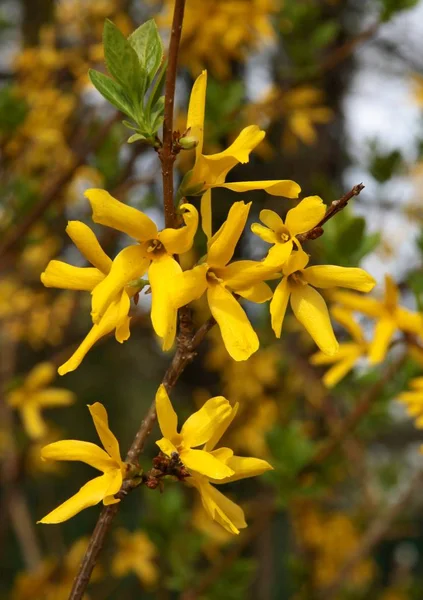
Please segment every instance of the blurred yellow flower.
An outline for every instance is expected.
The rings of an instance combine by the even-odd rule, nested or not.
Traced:
[[[71,518],[81,511],[102,501],[105,506],[119,502],[114,496],[120,489],[126,473],[126,465],[121,459],[118,441],[109,428],[107,413],[103,405],[98,402],[88,407],[93,419],[96,430],[105,450],[92,443],[73,440],[66,440],[55,442],[44,447],[41,452],[42,459],[47,460],[70,461],[81,461],[103,472],[103,475],[96,477],[83,486],[77,493],[41,519],[38,523],[52,524],[59,523]]]
[[[136,531],[131,533],[121,528],[115,532],[115,537],[118,547],[112,559],[112,573],[117,577],[123,577],[129,573],[135,573],[141,583],[147,587],[153,587],[158,580],[159,572],[158,567],[155,561],[158,556],[158,552],[155,546],[146,533],[142,531]]]
[[[409,416],[415,419],[415,426],[420,429],[423,428],[423,377],[416,377],[408,383],[410,390],[400,393],[397,399],[405,405]]]
[[[45,437],[47,430],[47,426],[41,415],[41,411],[46,408],[71,405],[75,400],[75,396],[71,391],[60,388],[48,387],[56,375],[56,367],[51,363],[45,362],[39,364],[31,370],[20,387],[11,391],[7,396],[7,400],[8,404],[20,412],[25,430],[30,437],[35,440]]]

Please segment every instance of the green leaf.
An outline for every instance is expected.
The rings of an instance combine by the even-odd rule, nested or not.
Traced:
[[[150,19],[139,27],[129,36],[128,40],[130,44],[135,51],[137,55],[142,68],[146,71],[148,80],[147,87],[151,83],[159,68],[163,58],[163,45],[154,19]]]
[[[154,85],[149,96],[146,108],[146,114],[149,115],[151,111],[152,107],[154,107],[160,99],[163,85],[167,68],[167,59],[163,64],[161,69],[157,77]],[[163,97],[163,104],[164,102],[164,95]]]
[[[129,42],[122,33],[111,21],[106,19],[103,34],[104,52],[107,67],[110,73],[121,85],[129,96],[141,104],[143,98],[146,90],[147,79],[146,72],[141,66],[135,51]]]
[[[111,104],[130,117],[135,118],[132,103],[127,97],[121,85],[102,73],[92,69],[90,69],[88,74],[91,81],[94,86],[106,100],[108,100]]]
[[[146,136],[143,135],[139,133],[134,133],[127,141],[127,143],[134,143],[134,142],[147,139]]]

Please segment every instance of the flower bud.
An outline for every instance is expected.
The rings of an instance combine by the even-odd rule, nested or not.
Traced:
[[[182,149],[189,150],[196,147],[197,146],[199,141],[196,137],[192,136],[187,136],[179,139],[179,145],[180,145]]]

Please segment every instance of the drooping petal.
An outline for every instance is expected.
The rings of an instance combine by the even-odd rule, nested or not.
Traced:
[[[105,274],[109,272],[112,262],[100,245],[93,231],[86,225],[79,221],[69,221],[66,230],[67,233],[81,253],[90,263],[100,271]]]
[[[101,448],[95,444],[89,442],[73,440],[63,440],[49,444],[41,449],[41,458],[44,460],[67,461],[78,461],[83,462],[103,472],[107,471],[115,467],[115,463],[107,453]]]
[[[211,454],[205,451],[196,449],[188,449],[180,452],[180,459],[187,468],[200,474],[215,479],[219,480],[233,475],[234,471],[222,462],[220,461]]]
[[[86,508],[98,504],[106,495],[111,483],[112,477],[112,473],[107,473],[90,481],[82,487],[77,493],[62,504],[39,521],[39,523],[50,524],[56,524],[68,520]]]
[[[203,505],[206,511],[212,519],[216,521],[226,530],[232,534],[239,534],[239,529],[247,527],[245,520],[244,513],[240,506],[231,501],[218,490],[207,482],[201,482],[201,484],[195,486],[200,493]]]
[[[58,372],[61,376],[76,369],[80,364],[87,353],[98,340],[115,329],[117,321],[119,306],[119,302],[113,302],[106,311],[99,323],[94,325],[88,334],[74,353],[69,360],[59,367]]]
[[[189,251],[193,245],[194,237],[198,227],[198,222],[199,218],[197,209],[191,204],[186,203],[181,205],[182,215],[185,225],[185,226],[178,229],[170,228],[166,228],[158,234],[158,238],[163,244],[168,254],[181,254]]]
[[[185,447],[191,448],[205,444],[209,439],[213,437],[216,431],[232,412],[232,408],[228,400],[222,396],[218,396],[210,399],[197,411],[190,416],[185,422],[181,430],[181,434],[183,438]]]
[[[262,222],[265,225],[274,232],[279,232],[285,228],[285,225],[283,220],[279,214],[272,210],[264,209],[260,211],[259,217]]]
[[[274,291],[273,297],[270,304],[271,324],[276,337],[280,339],[284,319],[290,294],[290,288],[287,278],[283,278]]]
[[[207,452],[211,452],[215,447],[222,437],[232,422],[236,415],[238,411],[239,407],[239,403],[236,403],[231,409],[231,411],[215,430],[214,433],[205,444],[204,448]]]
[[[245,312],[229,291],[219,284],[209,286],[207,294],[209,306],[212,314],[219,326],[226,349],[232,358],[237,361],[247,360],[259,347],[259,340],[256,333],[252,327]]]
[[[237,192],[243,192],[253,190],[265,190],[269,195],[280,196],[291,199],[299,198],[298,196],[301,191],[301,187],[295,182],[291,180],[268,180],[266,181],[259,181],[237,182],[221,184],[217,187],[222,187]]]
[[[122,343],[127,340],[130,336],[130,330],[129,325],[131,320],[128,316],[130,309],[130,300],[129,296],[125,290],[123,289],[119,304],[117,318],[115,336],[116,340],[120,343]]]
[[[160,385],[157,391],[155,399],[157,417],[160,429],[164,437],[171,441],[176,439],[177,433],[178,418],[176,413],[170,400],[164,385]]]
[[[54,365],[50,362],[43,362],[38,364],[33,368],[25,379],[24,386],[27,392],[38,390],[45,387],[55,378],[56,374],[56,370]]]
[[[306,268],[303,273],[304,279],[313,286],[321,288],[341,287],[353,289],[364,292],[368,292],[372,290],[376,283],[375,279],[365,271],[359,268],[353,268],[329,265],[319,265]]]
[[[331,314],[336,320],[339,323],[347,330],[354,339],[354,340],[360,344],[364,343],[364,337],[363,332],[360,326],[356,321],[353,316],[351,311],[344,309],[339,306],[333,306],[331,309]]]
[[[251,231],[260,238],[267,243],[274,244],[278,242],[278,239],[274,231],[258,223],[253,223],[251,226]]]
[[[245,227],[251,205],[251,202],[247,204],[241,201],[233,204],[229,211],[227,219],[220,229],[210,240],[208,246],[208,250],[207,261],[210,266],[221,267],[225,266],[231,259],[234,253],[237,244]]]
[[[396,329],[396,324],[394,320],[388,316],[382,318],[376,323],[373,339],[370,344],[369,349],[369,355],[368,357],[370,364],[377,364],[383,361],[386,355],[392,338]]]
[[[248,288],[242,289],[237,288],[236,292],[238,295],[250,301],[257,303],[262,303],[267,301],[271,299],[273,295],[272,289],[264,282],[258,282]]]
[[[121,466],[122,462],[120,454],[119,443],[115,436],[109,428],[107,411],[101,403],[97,402],[92,405],[87,405],[95,426],[98,435],[106,451],[111,457],[114,460]]]
[[[68,390],[59,388],[48,388],[35,393],[31,395],[31,402],[41,407],[45,407],[64,406],[72,404],[76,398],[74,393]]]
[[[41,415],[40,409],[38,405],[26,403],[21,408],[21,415],[24,427],[25,430],[29,437],[35,440],[45,437],[47,432],[47,428],[46,424]]]
[[[207,281],[206,276],[208,269],[208,265],[204,263],[186,271],[185,271],[175,278],[174,284],[170,291],[171,301],[176,308],[179,308],[187,304],[192,301],[201,297],[207,288]]]
[[[207,71],[203,70],[194,83],[190,97],[187,119],[187,129],[190,129],[190,135],[196,137],[198,141],[198,144],[196,148],[196,154],[197,156],[201,155],[203,147],[205,109],[207,82]]]
[[[294,208],[288,211],[286,218],[285,223],[292,236],[309,231],[319,223],[325,214],[327,208],[319,196],[311,196],[306,198],[305,198]]]
[[[172,346],[176,335],[177,315],[177,310],[172,300],[174,287],[176,278],[182,273],[182,269],[175,259],[168,255],[163,255],[158,259],[154,260],[150,266],[148,273],[152,294],[151,317],[153,327],[156,333],[162,340],[162,346],[163,350],[169,350]]]
[[[89,189],[84,193],[91,205],[93,212],[92,218],[94,222],[110,227],[122,232],[139,241],[145,241],[156,238],[158,233],[157,228],[153,221],[146,215],[140,211],[121,202],[112,197],[107,191],[100,189]]]
[[[338,343],[335,337],[325,301],[319,293],[309,285],[299,285],[291,286],[291,306],[296,317],[305,328],[322,351],[327,354],[335,354],[338,350]]]
[[[45,287],[83,291],[92,291],[105,277],[103,273],[97,269],[92,267],[78,267],[56,260],[51,260],[48,264],[45,270],[40,277],[41,281]]]
[[[281,268],[286,263],[292,252],[293,248],[293,240],[289,240],[284,243],[277,243],[269,249],[268,253],[264,259],[263,263],[268,266],[272,266],[276,268]]]
[[[367,297],[354,293],[337,290],[332,293],[331,298],[334,302],[339,302],[342,306],[351,310],[360,312],[370,317],[379,317],[383,309],[382,303],[374,298]]]
[[[208,240],[212,237],[212,218],[211,193],[212,195],[211,189],[207,189],[201,198],[200,207],[202,229]]]
[[[278,269],[272,266],[265,265],[263,261],[243,260],[231,262],[228,266],[212,269],[216,276],[224,281],[226,286],[236,291],[248,288],[257,283],[264,280],[271,280],[280,277]]]
[[[273,468],[267,461],[257,458],[233,456],[228,459],[226,463],[234,472],[234,474],[224,481],[214,481],[214,483],[227,483],[250,477],[258,476],[269,470],[273,470]]]
[[[117,295],[132,281],[144,275],[151,260],[146,255],[144,247],[139,245],[133,245],[125,248],[117,255],[107,276],[92,292],[92,311],[91,313],[94,323],[98,323],[111,301],[115,300]]]

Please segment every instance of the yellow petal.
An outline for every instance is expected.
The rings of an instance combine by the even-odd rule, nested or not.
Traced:
[[[63,522],[71,518],[86,508],[98,504],[106,495],[111,484],[112,476],[109,472],[90,481],[82,487],[77,493],[51,512],[45,517],[39,521],[39,523],[52,524]]]
[[[223,479],[234,474],[233,470],[206,451],[194,449],[180,451],[180,459],[187,468],[202,475],[216,479]]]
[[[330,311],[332,315],[351,335],[359,344],[364,343],[364,337],[363,332],[361,328],[354,318],[351,311],[343,309],[339,306],[333,306]]]
[[[260,189],[265,191],[270,195],[286,197],[286,198],[293,199],[298,198],[298,196],[301,191],[301,187],[296,182],[289,180],[268,180],[266,181],[257,181],[239,182],[220,184],[218,186],[237,192],[243,192],[251,190],[258,190]]]
[[[423,377],[415,377],[417,378],[413,378],[409,383],[409,386],[412,388],[420,390],[421,388],[423,391]]]
[[[292,252],[293,248],[293,242],[294,241],[290,240],[284,243],[276,243],[273,247],[269,249],[268,253],[264,259],[263,263],[268,266],[272,266],[276,268],[282,267],[286,263],[290,256]]]
[[[156,440],[156,444],[164,454],[170,457],[174,453],[178,454],[178,451],[176,447],[171,441],[166,438],[163,437],[163,438],[157,441]]]
[[[208,269],[208,264],[203,264],[197,266],[192,269],[185,271],[176,277],[175,276],[174,284],[170,290],[171,302],[177,309],[187,304],[192,301],[201,297],[207,288],[207,281],[206,276]]]
[[[149,268],[148,275],[152,293],[151,318],[153,327],[157,335],[162,338],[162,346],[163,350],[169,350],[172,346],[176,335],[177,315],[177,311],[175,306],[172,301],[174,285],[178,277],[182,273],[182,269],[175,259],[168,255],[164,255],[158,259],[153,261]]]
[[[422,336],[423,334],[423,317],[421,313],[413,312],[399,306],[395,312],[398,327],[402,330]]]
[[[309,285],[299,285],[292,286],[291,297],[291,306],[296,317],[305,328],[318,346],[323,352],[330,355],[335,354],[338,350],[338,344],[333,331],[326,304],[321,295]]]
[[[314,365],[328,365],[350,357],[353,354],[358,357],[362,352],[361,348],[356,343],[352,342],[347,342],[339,344],[338,352],[335,354],[330,356],[320,351],[316,352],[309,358],[309,362]]]
[[[219,426],[215,428],[215,430],[213,434],[205,444],[204,448],[207,452],[211,452],[224,434],[232,422],[236,415],[238,411],[239,407],[239,403],[236,403],[232,408],[231,406],[231,411],[224,420],[222,420]]]
[[[122,343],[127,340],[130,336],[130,330],[129,326],[130,322],[130,318],[128,316],[130,309],[130,299],[126,291],[123,290],[120,300],[118,310],[116,326],[115,337],[118,342]]]
[[[396,284],[390,275],[385,275],[385,303],[389,311],[390,310],[394,310],[398,304],[399,292],[398,288]]]
[[[257,303],[262,303],[267,301],[271,299],[273,294],[272,290],[266,283],[262,282],[258,282],[248,288],[244,289],[237,289],[236,292],[237,294],[250,301]]]
[[[239,529],[247,527],[242,509],[236,504],[230,500],[210,484],[202,481],[201,485],[195,485],[200,493],[203,505],[206,511],[212,519],[217,521],[227,531],[232,534],[239,534]]]
[[[113,302],[106,311],[99,323],[94,325],[86,337],[68,361],[58,368],[58,372],[61,376],[76,369],[80,364],[87,353],[98,340],[115,329],[117,321],[119,306],[119,302]]]
[[[207,189],[201,198],[200,208],[201,216],[202,228],[208,240],[212,237],[212,218],[211,195],[211,189]]]
[[[115,467],[115,463],[103,449],[96,445],[90,442],[71,440],[63,440],[49,444],[41,449],[41,458],[44,460],[67,461],[78,461],[83,462],[99,470],[105,472]]]
[[[309,260],[309,256],[302,249],[298,249],[297,251],[292,253],[284,264],[282,270],[285,276],[289,277],[288,276],[297,271],[302,271],[307,264]]]
[[[105,449],[112,459],[116,461],[120,466],[122,463],[118,440],[109,428],[107,411],[101,403],[97,402],[92,405],[87,405],[95,426],[98,435]]]
[[[204,132],[203,134],[204,125],[207,79],[207,71],[203,70],[194,83],[190,97],[187,119],[187,129],[191,129],[190,134],[198,139],[198,144],[196,148],[196,154],[198,155],[202,154]]]
[[[278,239],[274,231],[258,223],[253,223],[251,226],[251,231],[260,238],[267,243],[274,244],[278,242]]]
[[[372,342],[370,343],[369,352],[369,360],[370,364],[376,364],[382,362],[386,355],[393,335],[396,329],[395,321],[391,318],[387,317],[379,320],[376,325]]]
[[[132,281],[144,275],[150,262],[146,255],[144,247],[139,245],[133,245],[125,248],[117,255],[107,276],[92,292],[92,311],[91,313],[94,323],[98,323],[108,307],[111,301],[115,300],[117,295]]]
[[[177,433],[178,417],[172,405],[164,385],[160,385],[157,391],[155,399],[157,417],[160,429],[164,437],[171,441],[176,439]]]
[[[170,228],[166,228],[158,234],[158,238],[163,244],[168,254],[181,254],[189,251],[193,245],[194,237],[198,227],[198,222],[199,218],[197,209],[192,204],[184,203],[180,207],[185,225],[178,229]]]
[[[288,211],[285,222],[285,223],[292,236],[309,231],[319,223],[325,214],[327,208],[319,196],[312,196],[303,199],[296,207]]]
[[[226,349],[231,357],[237,361],[247,360],[259,347],[259,341],[257,335],[251,325],[245,312],[229,291],[220,285],[213,285],[208,288],[207,294],[209,306],[212,314],[219,326]]]
[[[319,265],[306,268],[303,273],[305,280],[313,286],[321,288],[342,287],[349,288],[364,292],[368,292],[372,290],[376,283],[373,277],[362,269],[328,265]]]
[[[64,406],[72,404],[76,400],[75,394],[68,390],[59,388],[48,388],[35,393],[31,395],[31,402],[41,407],[45,407]]]
[[[227,219],[219,230],[209,241],[208,248],[207,262],[210,266],[223,267],[229,262],[233,255],[237,244],[245,227],[251,205],[251,202],[247,204],[241,201],[233,204],[229,211]]]
[[[40,439],[46,436],[47,432],[47,428],[46,424],[41,415],[40,409],[38,405],[32,404],[27,404],[22,406],[21,410],[21,414],[23,422],[24,428],[29,437],[35,440]]]
[[[53,288],[77,290],[82,291],[91,291],[105,278],[104,274],[96,268],[88,267],[78,267],[70,265],[61,261],[51,260],[40,277],[41,281],[45,287]]]
[[[107,191],[100,189],[89,189],[84,193],[91,205],[93,213],[92,219],[96,223],[110,227],[122,232],[139,241],[146,241],[157,237],[157,228],[153,221],[145,214],[132,207],[128,206],[113,198]]]
[[[232,263],[224,267],[214,268],[213,271],[217,277],[223,280],[226,286],[236,291],[248,288],[257,283],[264,280],[269,280],[281,277],[277,272],[277,268],[265,265],[263,261],[241,260]]]
[[[43,362],[38,364],[33,368],[25,379],[24,386],[27,392],[38,390],[45,387],[55,378],[56,372],[55,366],[49,362]]]
[[[218,396],[210,399],[203,405],[201,409],[191,415],[185,422],[181,430],[184,446],[188,448],[200,446],[204,444],[213,437],[216,431],[232,412],[232,408],[228,400],[222,396]]]
[[[327,388],[332,388],[348,374],[354,366],[356,362],[360,355],[355,354],[351,354],[348,358],[340,361],[327,371],[322,378],[322,381]]]
[[[382,303],[376,299],[349,292],[345,292],[336,290],[331,296],[332,300],[339,302],[342,306],[351,310],[360,312],[370,317],[379,317],[384,308]]]
[[[273,468],[267,461],[256,458],[233,456],[228,459],[226,464],[234,471],[233,475],[223,481],[215,481],[215,483],[227,483],[237,481],[241,479],[257,476],[269,470],[273,470]]]
[[[273,297],[270,304],[271,324],[276,337],[280,339],[284,319],[290,294],[290,288],[287,278],[283,278],[274,291]]]
[[[100,245],[93,231],[85,224],[79,221],[70,221],[66,227],[66,231],[69,236],[85,258],[95,267],[100,271],[105,274],[109,272],[112,262]]]
[[[278,233],[285,228],[284,222],[282,218],[275,211],[267,209],[262,209],[259,215],[260,220],[269,228],[274,232]]]

